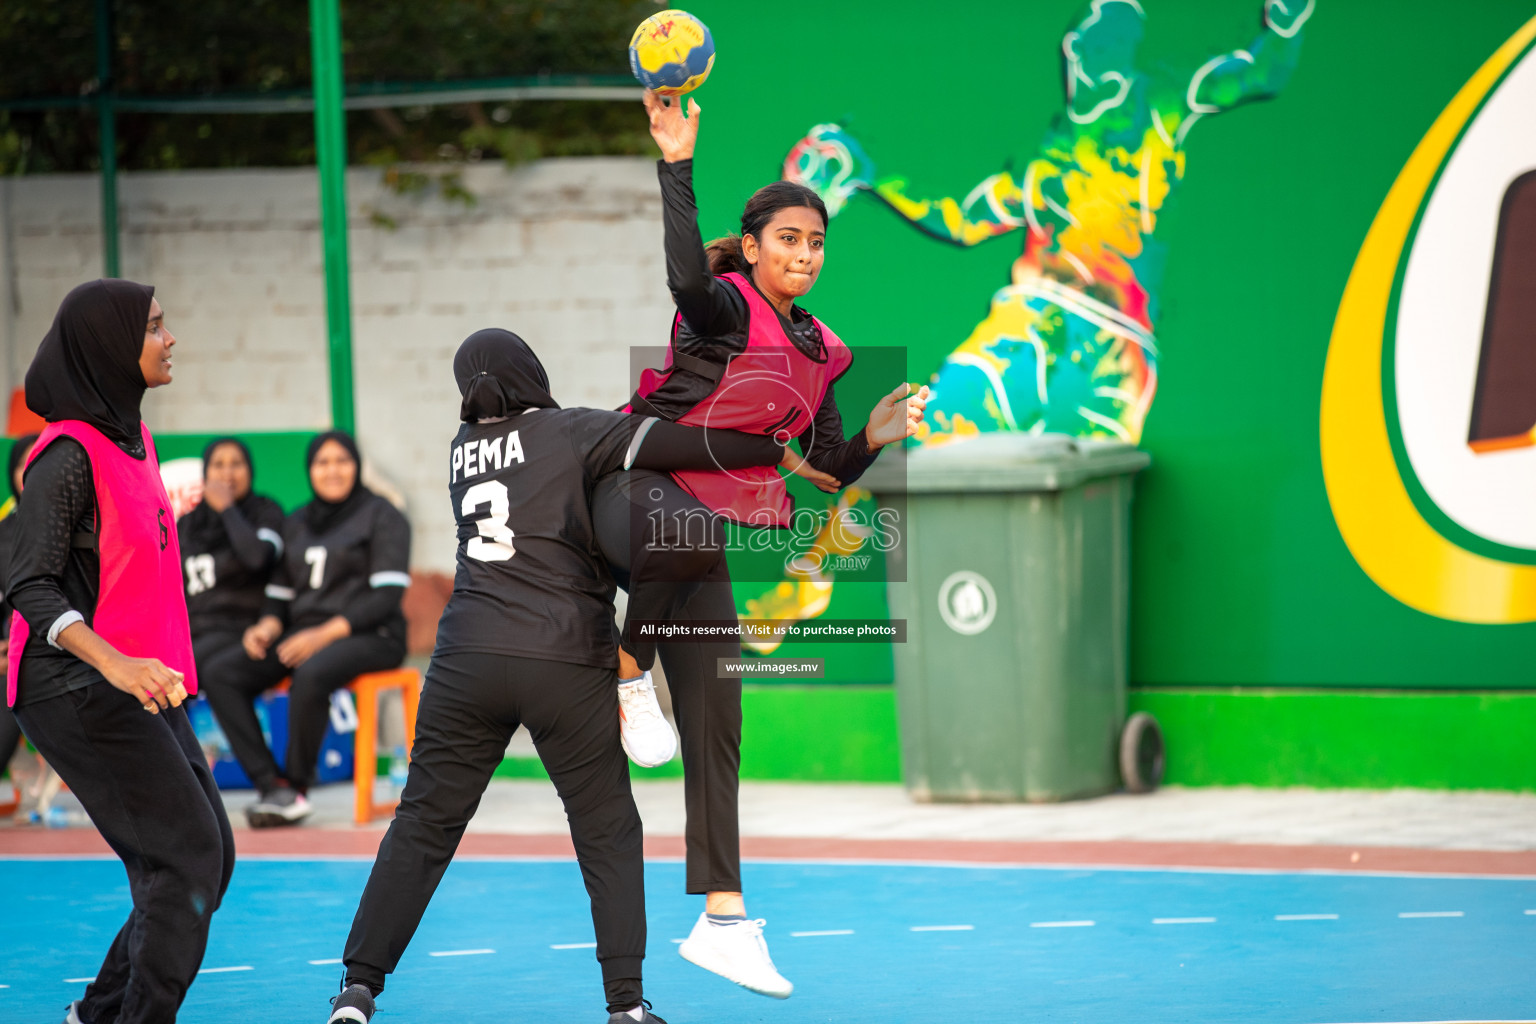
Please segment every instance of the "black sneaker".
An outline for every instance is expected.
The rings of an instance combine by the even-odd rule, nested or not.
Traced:
[[[245,812],[249,826],[253,829],[275,827],[297,824],[314,812],[312,806],[303,795],[283,784],[263,794],[257,802],[247,807]]]
[[[327,1020],[327,1024],[368,1024],[375,1011],[375,1004],[370,988],[361,984],[353,984],[348,986],[337,996],[332,999],[333,1010]]]
[[[610,1015],[608,1024],[667,1024],[664,1020],[650,1012],[652,1004],[647,1000],[642,1000],[641,1005],[643,1009],[642,1015],[638,1022],[629,1012],[615,1012]]]

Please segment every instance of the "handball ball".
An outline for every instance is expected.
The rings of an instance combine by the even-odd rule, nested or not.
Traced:
[[[646,18],[635,31],[629,46],[630,63],[633,74],[646,87],[663,96],[680,96],[701,86],[713,68],[715,49],[710,32],[700,20],[682,10],[666,10]]]

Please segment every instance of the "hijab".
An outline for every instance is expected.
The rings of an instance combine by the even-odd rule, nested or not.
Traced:
[[[76,420],[86,422],[135,458],[145,458],[139,407],[147,387],[139,364],[154,287],[116,279],[103,279],[76,286],[64,299],[25,376],[26,405],[49,422]]]
[[[317,495],[302,508],[306,523],[310,530],[317,535],[324,534],[336,523],[346,518],[372,496],[372,492],[361,483],[361,458],[357,444],[349,433],[338,430],[332,430],[321,433],[312,439],[306,450],[306,478],[321,448],[329,441],[335,441],[347,451],[356,465],[357,471],[352,490],[342,500],[335,502],[326,501]]]
[[[461,421],[468,422],[513,416],[534,408],[557,409],[559,405],[550,394],[547,374],[534,352],[520,337],[506,330],[492,328],[474,332],[462,343],[454,357],[453,369],[462,396]]]
[[[186,526],[189,538],[199,550],[207,550],[222,540],[226,533],[221,514],[215,511],[204,501],[200,501],[196,506],[185,514],[181,520]],[[234,436],[222,436],[209,441],[202,454],[203,477],[206,481],[211,460],[217,449],[225,445],[234,445],[239,449],[250,468],[252,485],[247,494],[234,502],[234,506],[249,518],[251,511],[251,504],[256,497],[254,488],[255,470],[254,463],[249,449],[244,442]]]

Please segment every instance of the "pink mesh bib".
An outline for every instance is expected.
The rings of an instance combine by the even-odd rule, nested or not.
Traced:
[[[62,421],[48,424],[29,454],[28,464],[59,436],[68,436],[83,445],[91,460],[98,512],[97,533],[100,562],[99,596],[91,625],[95,632],[125,656],[158,658],[169,667],[184,673],[187,692],[195,695],[197,688],[177,533],[171,504],[160,477],[158,460],[149,428],[140,424],[147,458],[135,460],[91,425],[80,421]],[[21,662],[31,628],[18,612],[13,612],[7,684],[7,704],[14,706]]]
[[[686,425],[729,429],[772,435],[783,445],[804,432],[810,425],[832,383],[850,366],[853,354],[827,326],[818,321],[826,350],[827,360],[819,363],[802,353],[786,335],[777,313],[744,276],[729,272],[720,278],[731,282],[748,302],[750,317],[747,349],[731,358],[711,395],[676,421]],[[787,526],[793,505],[784,482],[775,467],[755,467],[744,470],[674,471],[673,477],[706,506],[739,522],[755,526]],[[637,392],[642,398],[657,389],[667,372],[644,371]]]

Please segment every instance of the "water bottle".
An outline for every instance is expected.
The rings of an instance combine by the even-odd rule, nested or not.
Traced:
[[[391,786],[397,795],[404,790],[408,777],[408,762],[404,746],[395,746],[389,766],[389,777]]]
[[[71,823],[69,813],[65,807],[58,805],[52,805],[47,809],[43,820],[46,827],[54,829],[70,827]]]

